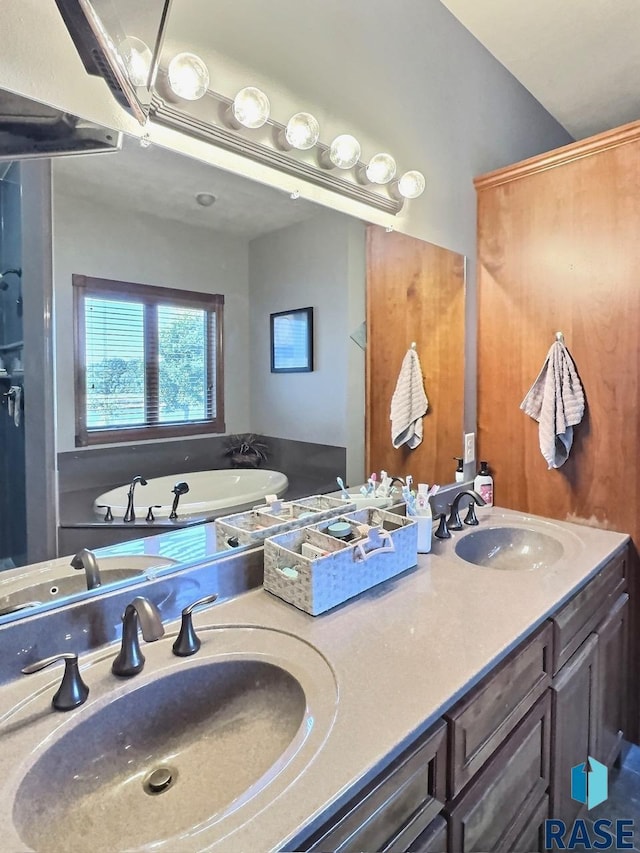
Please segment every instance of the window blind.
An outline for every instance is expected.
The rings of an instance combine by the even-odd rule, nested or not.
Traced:
[[[77,443],[87,443],[92,435],[109,435],[104,440],[126,440],[116,434],[134,432],[144,439],[143,429],[189,429],[189,434],[197,434],[196,424],[210,424],[214,431],[224,431],[221,409],[222,393],[221,387],[222,365],[219,361],[223,297],[162,288],[74,276],[74,285],[78,290],[76,302],[76,329],[80,323],[82,333],[76,347],[76,386],[80,395],[77,402]]]

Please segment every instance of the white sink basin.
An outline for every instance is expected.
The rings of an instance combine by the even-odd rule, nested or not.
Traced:
[[[12,805],[0,819],[5,832],[5,849],[55,853],[113,853],[118,850],[199,851],[231,833],[251,815],[283,793],[312,760],[331,729],[338,701],[334,674],[323,657],[309,645],[286,634],[266,629],[232,627],[197,630],[203,642],[200,652],[189,659],[172,656],[170,639],[143,646],[147,662],[141,675],[122,681],[108,671],[114,654],[83,671],[83,679],[92,687],[87,704],[65,715],[48,708],[55,683],[50,683],[0,725],[4,753],[0,760],[0,777],[5,779],[0,802]],[[15,747],[28,757],[19,768],[11,767],[10,756]]]

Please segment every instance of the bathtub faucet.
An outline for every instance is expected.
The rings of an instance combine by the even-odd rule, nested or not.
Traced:
[[[135,521],[134,500],[134,492],[136,484],[140,483],[141,486],[146,486],[148,481],[141,475],[136,475],[132,480],[128,492],[128,499],[127,508],[123,520],[125,522],[131,522]]]
[[[172,490],[174,497],[171,512],[169,517],[172,521],[178,518],[177,511],[179,500],[182,495],[189,492],[189,487],[188,483],[182,481],[175,484]]]

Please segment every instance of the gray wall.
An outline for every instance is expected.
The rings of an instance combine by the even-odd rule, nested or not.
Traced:
[[[107,278],[224,294],[225,370],[225,418],[228,433],[249,431],[248,278],[248,252],[247,241],[154,216],[107,206],[100,202],[67,195],[56,180],[54,170],[54,274],[56,329],[57,446],[58,452],[74,450],[73,330],[72,274],[77,273]]]
[[[253,431],[283,438],[349,447],[350,467],[363,469],[362,446],[364,431],[364,353],[348,336],[364,318],[364,224],[338,214],[323,211],[317,217],[252,240],[249,246],[251,360],[251,422]],[[274,374],[270,372],[270,313],[309,306],[314,308],[314,372]]]

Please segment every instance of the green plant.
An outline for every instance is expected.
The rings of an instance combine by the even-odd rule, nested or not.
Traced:
[[[230,457],[232,467],[241,468],[256,468],[268,460],[268,447],[266,443],[259,440],[255,434],[237,434],[228,437],[225,443],[225,456]]]

